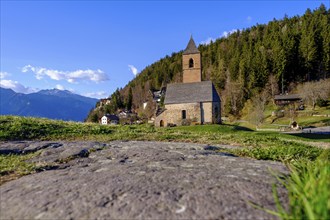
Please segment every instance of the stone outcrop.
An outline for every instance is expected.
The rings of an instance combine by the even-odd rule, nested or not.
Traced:
[[[282,163],[237,157],[230,154],[217,152],[223,146],[213,146],[185,143],[145,142],[132,141],[126,142],[116,141],[107,143],[91,142],[60,142],[11,142],[0,144],[0,153],[4,154],[10,152],[23,153],[41,150],[40,155],[31,160],[42,163],[57,163],[66,166],[62,166],[25,176],[16,180],[8,182],[0,186],[0,219],[224,219],[270,219],[274,217],[261,210],[255,208],[250,204],[257,204],[265,208],[275,210],[275,205],[272,193],[272,184],[276,183],[276,179],[269,170],[285,175],[289,173]],[[278,188],[280,199],[287,205],[287,192],[280,184]]]

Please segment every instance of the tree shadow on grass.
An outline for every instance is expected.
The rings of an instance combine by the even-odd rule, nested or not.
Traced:
[[[233,130],[238,131],[252,131],[253,133],[254,130],[247,127],[242,126],[235,124],[233,125],[229,124],[225,124],[228,126],[232,127]]]
[[[239,126],[235,125],[234,128],[234,130],[243,131],[250,131],[254,132],[254,130],[243,126]]]
[[[221,147],[216,146],[212,146],[208,145],[204,147],[205,152],[203,152],[200,154],[207,155],[217,155],[231,157],[237,157],[237,156],[231,153],[227,152],[226,153],[226,149]]]
[[[319,139],[319,140],[328,139],[330,143],[330,134],[325,134],[327,133],[322,134],[314,133],[291,133],[293,134],[288,134],[290,135],[303,138],[316,140]]]

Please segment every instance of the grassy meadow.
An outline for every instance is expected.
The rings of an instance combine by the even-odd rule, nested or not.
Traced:
[[[69,122],[37,118],[10,116],[0,116],[0,141],[35,140],[89,140],[105,142],[115,140],[171,141],[200,143],[212,145],[224,145],[240,146],[237,148],[221,150],[240,156],[249,157],[257,159],[279,161],[285,163],[290,170],[292,174],[283,181],[289,192],[290,210],[286,212],[279,203],[277,212],[266,210],[284,219],[328,219],[330,211],[330,177],[330,137],[326,135],[308,134],[289,134],[274,132],[258,132],[246,127],[235,124],[190,126],[166,128],[159,128],[146,124],[140,125],[110,126],[88,123]],[[30,155],[0,155],[0,176],[3,181],[13,175],[17,177],[34,172],[40,168],[41,164],[32,164],[24,161],[30,158],[36,156],[38,152]],[[274,197],[276,201],[276,191],[274,187]]]

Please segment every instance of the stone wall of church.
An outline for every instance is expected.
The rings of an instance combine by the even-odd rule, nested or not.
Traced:
[[[181,104],[171,104],[165,105],[166,110],[160,115],[156,118],[155,123],[155,125],[159,127],[162,120],[165,128],[168,124],[174,124],[178,126],[182,125],[182,120],[183,122],[182,115],[182,111],[185,110],[186,112],[186,119],[197,123],[201,123],[200,107],[200,103],[185,103]]]
[[[201,109],[203,110],[201,114],[205,115],[204,116],[203,122],[205,125],[205,123],[209,124],[207,123],[211,123],[213,122],[212,107],[212,102],[205,102],[207,103],[203,102],[205,103],[201,103],[202,108]]]
[[[163,113],[156,117],[155,124],[158,128],[161,124],[165,127],[170,124],[174,124],[178,126],[182,125],[183,120],[182,117],[182,111],[185,110],[186,112],[186,119],[193,123],[203,124],[216,123],[220,123],[220,103],[210,102],[206,102],[202,103],[193,103],[173,104],[169,104],[165,106],[166,110]],[[218,114],[215,113],[215,110],[217,110]]]

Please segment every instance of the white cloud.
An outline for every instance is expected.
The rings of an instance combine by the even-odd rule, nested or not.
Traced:
[[[32,70],[34,73],[35,69],[35,68],[30,65],[28,65],[24,66],[21,70],[23,73],[28,72],[31,68],[31,72]]]
[[[200,44],[202,44],[207,45],[211,43],[211,40],[213,42],[217,39],[211,38],[213,37],[208,37],[205,41],[201,41]]]
[[[58,84],[55,86],[55,89],[61,90],[64,91],[64,90],[69,91],[73,93],[77,94],[74,89],[70,88],[67,88],[62,85]]]
[[[0,81],[0,85],[1,87],[11,89],[18,93],[22,93],[26,94],[36,92],[38,91],[38,89],[30,88],[31,87],[26,87],[20,83],[16,81],[11,80],[7,80],[3,79]]]
[[[221,36],[221,37],[225,37],[226,38],[230,35],[238,31],[238,29],[233,29],[230,31],[224,31]]]
[[[10,74],[6,72],[0,72],[0,87],[7,88],[7,89],[11,89],[18,93],[26,93],[24,94],[32,93],[38,91],[38,89],[30,88],[31,87],[26,87],[17,81],[16,81],[5,79],[8,76],[10,76]]]
[[[57,84],[55,88],[59,90],[65,90],[64,86],[63,86],[59,84]]]
[[[96,92],[86,93],[82,95],[85,96],[93,98],[97,98],[98,99],[108,97],[107,93],[104,91],[98,91],[100,92]]]
[[[238,31],[240,29],[233,29],[229,31],[225,31],[221,34],[220,38],[222,37],[226,38],[230,35]],[[212,42],[210,41],[215,42],[217,38],[208,37],[205,41],[201,41],[200,44],[202,44],[207,45],[211,43]]]
[[[35,67],[30,65],[26,65],[20,70],[25,73],[28,72],[33,72],[38,80],[40,80],[44,77],[47,76],[51,79],[58,81],[61,80],[65,80],[70,83],[75,83],[81,81],[89,81],[96,82],[96,83],[105,81],[109,80],[108,76],[101,70],[100,69],[94,70],[87,69],[87,70],[66,71],[62,71],[44,68],[42,67]]]
[[[9,73],[5,72],[0,72],[0,79],[3,79],[7,77],[8,75],[9,77]]]
[[[250,16],[249,15],[246,19],[247,23],[250,23],[252,21],[252,17]]]
[[[130,71],[136,76],[138,73],[138,72],[137,68],[132,65],[128,65]]]

